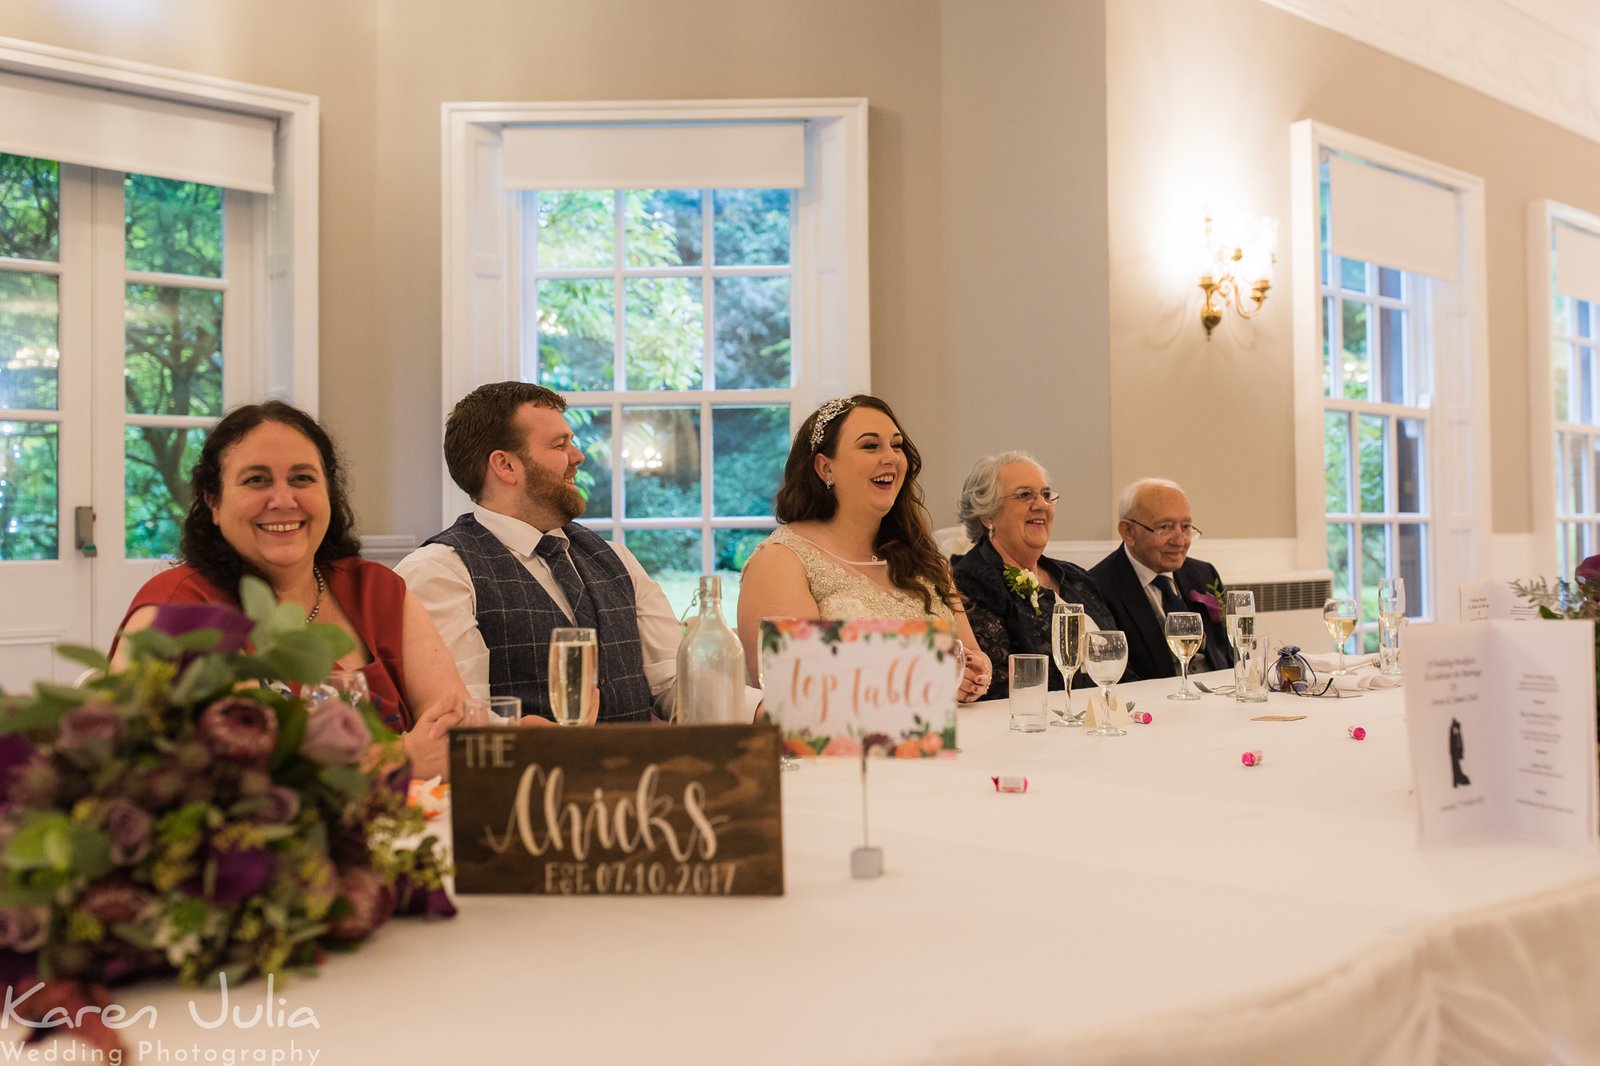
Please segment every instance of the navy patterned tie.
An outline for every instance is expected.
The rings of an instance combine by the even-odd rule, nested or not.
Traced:
[[[1170,574],[1162,574],[1154,578],[1152,582],[1159,590],[1163,613],[1168,614],[1187,611],[1191,608],[1186,607],[1176,590],[1174,580]]]
[[[546,560],[557,583],[567,598],[575,624],[591,627],[595,625],[594,613],[590,601],[584,594],[583,584],[568,553],[568,542],[563,538],[545,534],[535,548],[535,553]]]

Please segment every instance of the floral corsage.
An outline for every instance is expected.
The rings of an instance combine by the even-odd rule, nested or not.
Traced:
[[[1188,595],[1190,600],[1204,608],[1213,622],[1220,621],[1222,617],[1225,592],[1219,579],[1208,585],[1205,591],[1197,590],[1191,590]]]
[[[1043,587],[1032,572],[1020,567],[1007,565],[1004,572],[1005,583],[1012,593],[1028,601],[1036,615],[1040,614],[1039,596]]]

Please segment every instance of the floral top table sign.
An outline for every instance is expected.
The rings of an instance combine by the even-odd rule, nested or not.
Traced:
[[[761,653],[765,709],[780,725],[787,753],[804,757],[874,755],[901,758],[936,757],[955,754],[956,693],[959,677],[955,639],[949,623],[941,620],[834,620],[770,619],[761,622]]]
[[[445,857],[419,811],[406,805],[409,768],[397,738],[382,726],[371,709],[329,700],[312,715],[301,700],[264,686],[263,681],[315,684],[326,679],[334,662],[353,645],[334,624],[306,624],[294,605],[277,605],[266,583],[248,577],[241,589],[244,613],[225,605],[163,606],[150,629],[126,637],[131,663],[119,673],[93,648],[62,647],[62,655],[100,671],[95,679],[76,689],[41,682],[31,697],[0,697],[0,976],[9,989],[12,1017],[27,1020],[33,1039],[58,1026],[108,1051],[120,1046],[115,1030],[123,1008],[108,1004],[106,988],[141,977],[173,975],[190,986],[235,984],[252,976],[315,968],[328,950],[350,947],[369,935],[393,913],[453,915],[441,882]]]

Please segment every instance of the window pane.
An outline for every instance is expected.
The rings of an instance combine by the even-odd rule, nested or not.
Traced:
[[[125,371],[124,386],[126,410],[133,413],[188,415],[220,415],[222,411],[222,372],[220,342],[223,309],[221,292],[160,286],[132,285],[126,286],[125,325]]]
[[[1334,300],[1326,296],[1323,301],[1322,326],[1322,350],[1323,396],[1333,396],[1335,387],[1334,375],[1335,365],[1332,356],[1333,339],[1331,333],[1334,322]]]
[[[1368,304],[1345,300],[1342,304],[1342,373],[1345,397],[1351,399],[1367,399],[1369,394],[1370,373],[1368,335]]]
[[[1551,366],[1554,389],[1554,416],[1557,421],[1571,421],[1572,417],[1569,387],[1572,344],[1566,342],[1556,342],[1552,345]]]
[[[1350,456],[1350,416],[1343,412],[1325,412],[1325,457],[1326,511],[1330,513],[1347,513],[1352,510],[1349,484]]]
[[[41,261],[56,261],[59,256],[59,216],[60,210],[59,165],[53,161],[0,153],[0,227],[0,256]]]
[[[1570,513],[1580,513],[1585,510],[1584,487],[1586,480],[1584,463],[1587,450],[1585,439],[1577,433],[1566,436],[1566,478],[1565,482],[1566,488],[1563,499],[1563,507]]]
[[[1383,401],[1398,404],[1408,403],[1406,384],[1407,357],[1405,328],[1406,312],[1397,309],[1384,308],[1379,310],[1380,322],[1380,354],[1383,377]]]
[[[1397,299],[1402,298],[1402,272],[1394,269],[1379,267],[1378,271],[1380,295]]]
[[[790,352],[790,280],[787,276],[721,278],[714,282],[716,387],[724,389],[751,388],[788,388],[791,383]]]
[[[719,266],[746,265],[781,265],[790,262],[790,191],[779,189],[763,190],[715,190],[714,195],[714,263]]]
[[[1555,293],[1553,297],[1552,317],[1553,321],[1553,331],[1559,335],[1569,334],[1574,320],[1574,313],[1572,309],[1572,298]]]
[[[1348,524],[1336,523],[1328,525],[1328,552],[1329,568],[1333,571],[1332,595],[1349,595],[1353,594],[1351,557],[1352,537],[1352,526]]]
[[[1386,507],[1386,466],[1388,418],[1383,416],[1361,415],[1358,423],[1361,509],[1364,513],[1375,513],[1384,511]]]
[[[696,266],[702,262],[703,227],[702,222],[702,193],[697,190],[627,190],[624,194],[626,260],[629,267]]]
[[[1587,499],[1586,513],[1593,514],[1600,510],[1600,437],[1589,437],[1588,442],[1590,450],[1588,471],[1589,477],[1588,485],[1590,490]]]
[[[1401,418],[1398,422],[1397,454],[1395,468],[1396,510],[1401,513],[1415,514],[1423,512],[1423,501],[1425,497],[1423,441],[1424,425],[1421,420]]]
[[[697,517],[701,516],[700,408],[632,407],[624,409],[621,443],[626,517]]]
[[[1341,286],[1347,290],[1363,293],[1367,292],[1366,264],[1360,261],[1341,258]]]
[[[1391,571],[1390,548],[1390,527],[1386,525],[1368,525],[1361,529],[1361,551],[1360,607],[1362,619],[1376,620],[1378,612],[1378,585]]]
[[[789,445],[789,407],[785,405],[756,407],[718,407],[713,409],[713,476],[714,514],[723,517],[765,516],[773,514],[774,496],[781,483]]]
[[[613,284],[610,279],[551,279],[541,281],[536,285],[537,315],[539,334],[539,383],[559,391],[610,390],[614,381],[614,307]]]
[[[1398,552],[1397,575],[1404,579],[1406,587],[1406,617],[1413,618],[1432,616],[1431,590],[1425,581],[1427,525],[1418,524],[1401,524],[1398,528]]]
[[[125,550],[128,559],[150,559],[176,555],[182,522],[191,500],[189,477],[208,431],[204,428],[179,429],[127,426],[125,432]]]
[[[55,410],[58,403],[57,365],[58,361],[59,280],[53,276],[25,273],[0,272],[0,408]]]
[[[1558,525],[1558,573],[1565,575],[1573,573],[1577,564],[1583,557],[1579,552],[1578,546],[1577,523],[1563,522]]]
[[[1574,352],[1575,358],[1573,390],[1574,408],[1573,413],[1575,421],[1589,425],[1595,424],[1595,413],[1593,399],[1595,383],[1595,348],[1585,345],[1577,345]]]
[[[611,191],[580,190],[576,191],[542,191],[537,194],[537,240],[536,263],[539,270],[610,268],[615,261],[615,212],[614,195]]]
[[[587,500],[584,520],[613,518],[612,427],[612,413],[610,407],[569,407],[566,413],[577,444],[584,452],[585,457],[576,474],[576,484]]]
[[[739,583],[743,567],[755,550],[772,532],[771,528],[757,529],[717,530],[713,532],[714,548],[714,570],[721,578],[724,616],[731,626],[736,625]]]
[[[1590,301],[1573,298],[1573,304],[1576,318],[1575,331],[1580,337],[1590,338],[1594,337],[1594,325],[1595,321],[1594,306]]]
[[[58,558],[58,426],[53,423],[0,421],[0,561],[45,560]]]
[[[675,614],[682,618],[698,588],[698,580],[702,572],[702,532],[698,529],[661,529],[657,530],[630,530],[625,533],[625,545],[636,557],[644,569],[663,589]],[[724,618],[732,627],[735,623],[728,613],[725,602],[723,609]]]
[[[125,177],[125,258],[127,269],[216,278],[222,276],[222,191],[219,187],[133,174]]]
[[[693,278],[644,278],[625,282],[625,316],[626,388],[633,390],[682,390],[699,388],[702,380],[704,347],[704,313],[701,281]]]

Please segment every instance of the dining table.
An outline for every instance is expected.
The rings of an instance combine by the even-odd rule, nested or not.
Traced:
[[[957,754],[917,760],[810,759],[780,775],[785,879],[782,896],[711,898],[461,895],[451,920],[392,920],[356,952],[328,956],[319,974],[199,992],[157,983],[118,990],[127,1011],[150,1007],[145,1023],[121,1031],[130,1062],[385,1064],[584,1063],[780,1066],[787,1064],[1358,1064],[1600,1063],[1600,852],[1500,839],[1432,848],[1419,842],[1402,686],[1315,697],[1273,692],[1265,703],[1241,703],[1220,692],[1232,674],[1199,675],[1210,692],[1191,702],[1169,700],[1176,678],[1119,685],[1118,697],[1152,718],[1110,738],[1065,725],[1014,733],[1005,700],[960,707]],[[881,876],[852,878],[850,854],[865,841],[883,850]],[[1001,776],[1026,790],[998,791]]]

